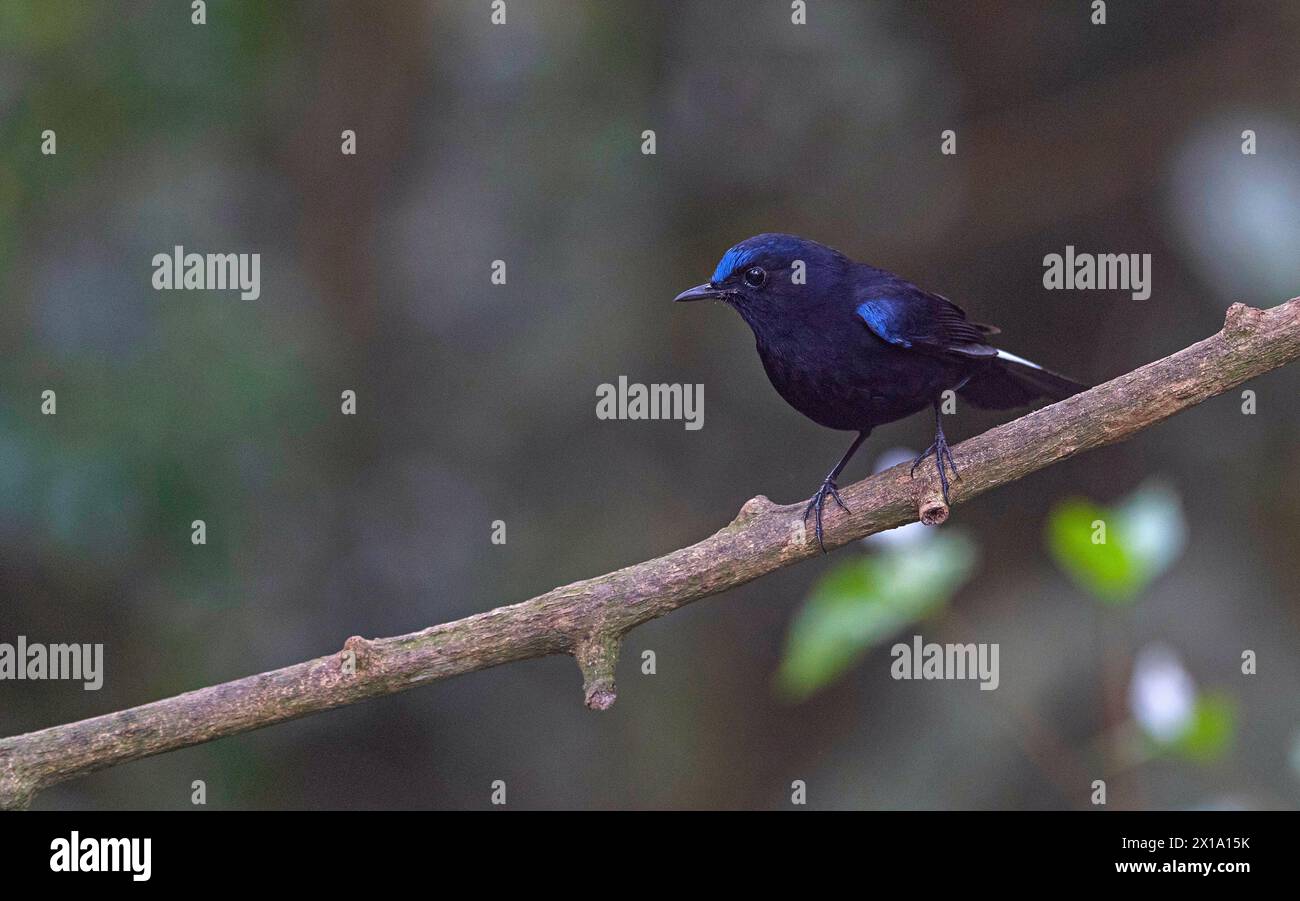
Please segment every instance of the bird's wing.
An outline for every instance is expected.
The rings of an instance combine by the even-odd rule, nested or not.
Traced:
[[[996,335],[1001,333],[1001,329],[996,326],[982,323],[972,322],[970,324],[984,335]],[[932,295],[957,310],[958,313],[965,317],[964,311],[945,296],[937,293]]]
[[[855,313],[877,337],[895,346],[923,351],[956,354],[969,357],[991,357],[997,355],[997,349],[983,343],[991,328],[968,320],[960,308],[942,296],[931,294],[909,285],[905,287],[892,285],[887,287],[876,286],[863,292],[857,299]]]

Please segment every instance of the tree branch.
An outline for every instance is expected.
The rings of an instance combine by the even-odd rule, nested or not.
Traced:
[[[605,710],[615,701],[614,669],[622,636],[641,623],[819,553],[814,539],[804,529],[801,504],[779,506],[760,495],[745,503],[735,520],[709,538],[656,559],[552,590],[529,600],[402,636],[369,640],[352,636],[338,653],[114,713],[0,740],[0,807],[26,807],[37,792],[53,784],[125,762],[197,744],[499,664],[553,654],[573,654],[582,670],[587,707]],[[1236,304],[1229,308],[1223,330],[1210,338],[1090,390],[974,437],[953,449],[963,474],[951,493],[954,502],[967,500],[1085,450],[1115,443],[1178,412],[1300,357],[1300,300],[1264,311]],[[854,515],[830,509],[824,536],[829,548],[916,520],[939,523],[949,516],[931,473],[913,481],[902,464],[841,490]]]

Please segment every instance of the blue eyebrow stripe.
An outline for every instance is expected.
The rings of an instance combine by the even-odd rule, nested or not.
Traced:
[[[723,281],[754,258],[755,254],[752,249],[743,250],[732,248],[723,255],[712,277],[711,282],[718,283]]]

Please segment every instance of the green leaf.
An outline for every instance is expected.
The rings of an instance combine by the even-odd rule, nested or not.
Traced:
[[[1047,526],[1047,542],[1054,559],[1074,581],[1100,601],[1116,605],[1130,603],[1180,555],[1186,540],[1186,528],[1178,496],[1168,487],[1155,483],[1146,483],[1113,509],[1082,499],[1062,501],[1052,512]]]
[[[791,624],[784,656],[776,677],[776,690],[788,699],[800,701],[834,681],[861,658],[865,651],[895,635],[900,629],[941,609],[973,571],[977,555],[974,543],[958,532],[947,531],[918,542],[851,559],[832,570],[818,582]]]
[[[1198,698],[1189,727],[1182,735],[1167,747],[1176,754],[1201,763],[1210,762],[1221,758],[1230,747],[1235,730],[1236,711],[1234,702],[1226,694],[1205,694]]]

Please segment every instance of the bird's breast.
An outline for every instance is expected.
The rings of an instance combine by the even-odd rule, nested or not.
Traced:
[[[859,322],[841,333],[793,323],[777,338],[759,335],[757,345],[759,356],[771,383],[784,400],[801,413],[825,427],[846,430],[865,430],[907,416],[927,406],[953,376],[942,363],[913,352],[896,349],[873,337]]]

